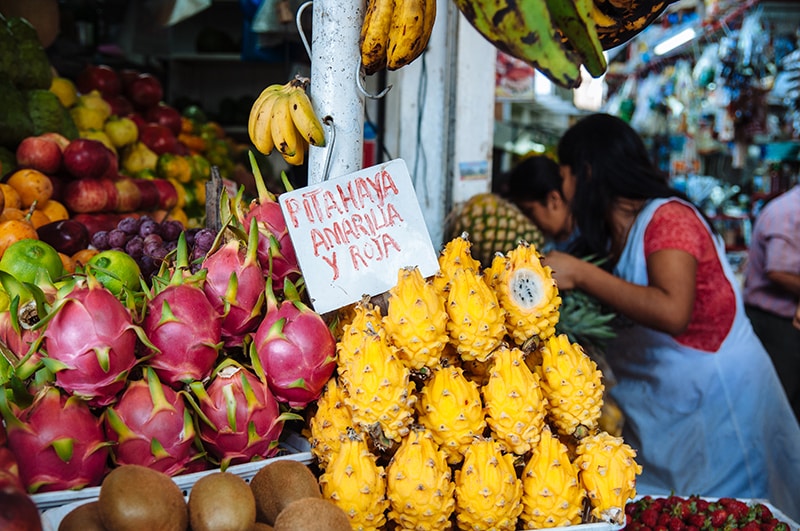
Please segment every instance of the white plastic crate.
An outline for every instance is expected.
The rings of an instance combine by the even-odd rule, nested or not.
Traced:
[[[249,482],[259,469],[272,461],[287,459],[296,460],[309,465],[313,459],[308,441],[297,433],[291,433],[280,444],[280,454],[275,457],[228,467],[227,471],[238,475]],[[73,504],[77,502],[95,499],[99,496],[100,486],[74,490],[66,490],[33,494],[32,498],[41,512],[51,509]],[[193,485],[202,477],[219,469],[211,469],[198,472],[174,476],[173,481],[188,495]]]

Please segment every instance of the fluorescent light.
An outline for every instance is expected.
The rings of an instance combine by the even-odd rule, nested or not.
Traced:
[[[696,32],[694,28],[688,28],[666,39],[655,46],[653,50],[655,55],[663,55],[684,44],[692,40],[696,36]]]

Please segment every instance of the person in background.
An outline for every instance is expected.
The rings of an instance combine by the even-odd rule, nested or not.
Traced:
[[[545,155],[533,155],[525,158],[504,175],[497,193],[513,203],[537,225],[545,235],[548,240],[541,252],[555,249],[566,252],[571,252],[577,243],[577,237],[568,204],[565,200],[561,188],[561,178],[558,164],[551,158]]]
[[[564,133],[558,148],[563,190],[584,243],[594,252],[608,257],[613,273],[565,253],[551,251],[542,262],[552,267],[559,289],[582,289],[619,313],[616,338],[608,343],[606,356],[618,383],[608,391],[625,414],[623,437],[637,452],[643,471],[637,482],[637,493],[663,495],[672,493],[768,499],[793,519],[800,517],[800,430],[770,358],[752,329],[721,241],[701,212],[683,195],[671,188],[667,177],[652,162],[642,139],[625,121],[603,113],[583,118]]]
[[[800,183],[767,203],[756,217],[751,238],[745,270],[744,297],[746,311],[759,338],[770,355],[796,415],[800,420],[800,331],[791,324],[800,300]]]

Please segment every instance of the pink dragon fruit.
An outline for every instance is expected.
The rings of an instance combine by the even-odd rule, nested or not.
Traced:
[[[278,450],[278,442],[285,420],[300,416],[280,412],[278,404],[265,382],[252,372],[228,357],[215,369],[213,377],[206,388],[201,382],[192,382],[189,387],[198,400],[192,402],[200,418],[199,429],[200,437],[209,455],[219,461],[223,471],[230,465],[248,462],[254,459],[272,457]]]
[[[41,334],[41,328],[34,329],[23,327],[15,327],[13,323],[12,314],[10,311],[0,312],[0,341],[17,359],[15,366],[15,372],[21,380],[27,379],[38,367],[41,360],[41,354],[36,348],[32,348]]]
[[[263,368],[268,385],[278,401],[288,403],[291,408],[301,408],[319,397],[323,388],[331,376],[335,367],[335,338],[320,315],[301,302],[292,282],[286,282],[284,288],[287,298],[279,304],[272,290],[268,279],[266,316],[257,329],[251,348],[255,352],[250,354]]]
[[[200,455],[193,445],[195,431],[190,410],[186,407],[181,394],[161,383],[152,368],[144,368],[144,379],[130,382],[117,403],[106,408],[103,416],[105,432],[109,440],[116,443],[112,448],[112,457],[117,465],[134,464],[148,467],[171,476],[185,472],[189,463]]]
[[[259,197],[249,204],[245,213],[244,203],[241,198],[243,191],[241,189],[235,200],[236,217],[243,227],[248,228],[252,219],[257,219],[259,232],[258,251],[257,255],[263,271],[264,275],[272,278],[274,288],[280,291],[284,286],[284,278],[296,283],[301,275],[294,247],[289,235],[284,217],[275,196],[267,189],[259,168],[251,151],[250,160]],[[284,173],[283,182],[288,192],[292,189]]]
[[[104,406],[114,401],[118,393],[124,388],[128,374],[138,361],[135,355],[137,335],[144,340],[141,329],[133,323],[130,311],[107,289],[90,275],[86,281],[80,281],[63,297],[56,301],[43,334],[46,357],[43,361],[47,367],[55,373],[56,384],[67,392],[87,400],[91,406]]]
[[[161,380],[174,387],[196,380],[207,378],[212,371],[222,345],[221,335],[222,315],[218,313],[200,286],[204,279],[206,272],[203,268],[193,275],[189,274],[187,247],[183,232],[179,238],[175,265],[167,284],[162,286],[164,279],[154,277],[153,288],[145,307],[146,313],[142,325],[146,335],[157,350],[146,364],[153,367]]]
[[[222,323],[222,337],[226,347],[241,347],[245,336],[256,329],[262,317],[266,283],[264,275],[256,256],[257,252],[258,233],[256,221],[252,219],[246,251],[242,249],[238,238],[233,238],[225,245],[206,257],[201,266],[207,271],[203,288],[209,300],[218,312],[224,316]]]
[[[5,393],[0,393],[0,408],[7,427],[8,446],[14,454],[19,465],[20,476],[29,493],[82,488],[100,485],[105,474],[110,443],[105,440],[100,419],[93,415],[86,402],[75,396],[65,397],[56,387],[45,387],[35,398],[30,406],[22,410],[12,411],[12,407],[6,400]]]

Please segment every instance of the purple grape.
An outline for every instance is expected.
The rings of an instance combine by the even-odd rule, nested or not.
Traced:
[[[160,235],[161,230],[159,224],[155,221],[151,219],[147,219],[142,221],[139,227],[138,234],[143,238],[144,238],[151,234],[156,234]]]
[[[199,230],[195,236],[194,243],[194,247],[199,248],[205,253],[209,251],[212,248],[216,235],[211,229],[204,228]]]
[[[191,228],[184,231],[185,238],[186,242],[188,248],[192,248],[194,246],[195,238],[196,234],[199,232],[200,228]]]
[[[121,219],[117,224],[116,228],[130,235],[134,235],[138,232],[140,224],[140,220],[134,217],[127,216]]]
[[[143,239],[143,247],[144,253],[152,257],[155,257],[155,250],[161,248],[163,245],[163,241],[160,235],[152,234]]]
[[[154,246],[146,251],[149,256],[153,259],[154,263],[157,263],[164,260],[168,253],[167,249],[162,245],[157,245],[159,246]]]
[[[108,232],[108,246],[114,248],[124,248],[125,245],[130,238],[129,234],[120,229],[114,229]]]
[[[137,259],[143,255],[144,249],[144,243],[143,239],[139,236],[133,236],[126,244],[125,249],[126,253],[135,259]]]
[[[161,226],[161,234],[164,241],[177,241],[181,232],[183,231],[183,226],[181,222],[174,220],[168,220],[163,222]]]
[[[163,247],[169,252],[171,252],[177,248],[178,242],[175,240],[164,240]]]
[[[91,245],[96,249],[100,251],[106,250],[109,248],[108,237],[108,231],[99,231],[93,234],[91,240]]]
[[[149,255],[143,254],[136,260],[144,277],[150,277],[156,271],[156,267],[154,261]]]

